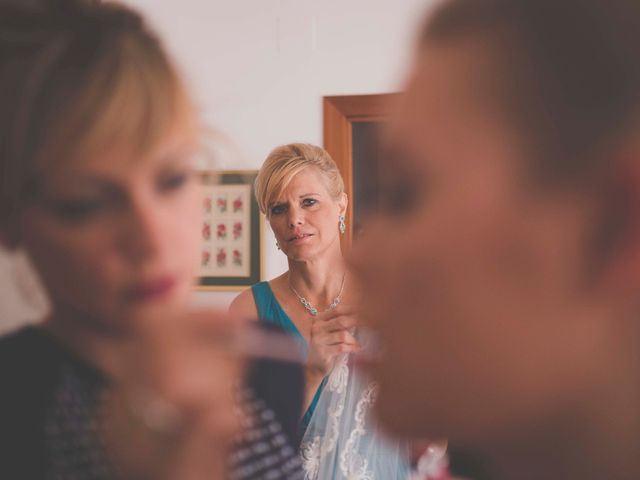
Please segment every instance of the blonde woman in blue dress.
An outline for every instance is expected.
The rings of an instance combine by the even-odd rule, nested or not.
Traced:
[[[287,256],[289,270],[276,278],[257,284],[237,297],[229,308],[235,313],[279,325],[296,338],[307,359],[305,401],[306,411],[301,424],[301,450],[308,479],[325,479],[381,480],[406,479],[409,471],[407,447],[384,438],[368,413],[375,399],[376,387],[350,366],[350,356],[366,347],[356,330],[358,296],[341,251],[340,238],[346,229],[345,217],[348,201],[342,178],[335,163],[326,151],[317,146],[306,144],[290,144],[278,147],[270,153],[260,171],[255,183],[257,200],[271,227],[280,250]]]

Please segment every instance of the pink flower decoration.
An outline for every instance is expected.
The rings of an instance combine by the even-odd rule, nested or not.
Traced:
[[[237,197],[233,202],[233,211],[236,212],[241,211],[243,206],[243,202],[242,197]]]
[[[239,239],[242,235],[242,231],[243,227],[242,222],[235,222],[233,226],[233,236],[234,240],[235,240]]]
[[[227,256],[226,251],[224,248],[219,248],[216,257],[217,265],[221,267],[226,265],[226,260]]]
[[[202,251],[202,253],[201,262],[202,266],[207,266],[209,263],[211,258],[211,254],[210,252],[205,250],[206,251]]]
[[[202,228],[202,236],[204,240],[209,240],[211,235],[211,228],[209,223],[205,222],[204,221]]]
[[[242,255],[240,251],[236,249],[234,249],[232,254],[233,262],[235,265],[240,266],[242,265]]]

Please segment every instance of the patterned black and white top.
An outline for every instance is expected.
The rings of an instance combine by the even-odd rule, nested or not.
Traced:
[[[250,389],[246,389],[241,395],[245,421],[235,449],[231,455],[231,477],[235,480],[246,480],[258,478],[266,480],[303,480],[304,476],[300,457],[273,410],[269,407],[264,399],[256,397],[255,393]]]
[[[0,383],[2,390],[0,397],[0,479],[57,480],[110,480],[121,478],[109,463],[98,432],[99,400],[104,381],[100,374],[75,357],[53,339],[37,328],[30,327],[0,339]],[[297,425],[302,405],[291,405],[292,397],[297,404],[298,395],[289,396],[284,400],[272,396],[272,392],[282,392],[282,382],[287,382],[287,390],[302,388],[302,384],[291,380],[302,379],[302,372],[291,374],[293,366],[255,365],[248,383],[239,395],[239,408],[245,412],[246,423],[229,460],[231,480],[301,480],[303,476],[298,453],[297,432],[288,427]]]

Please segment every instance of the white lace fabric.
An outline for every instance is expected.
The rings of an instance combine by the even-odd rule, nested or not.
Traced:
[[[302,440],[301,450],[306,480],[406,480],[410,477],[409,450],[406,444],[387,438],[376,423],[371,414],[371,408],[375,403],[377,388],[375,383],[367,380],[362,373],[352,368],[348,362],[349,356],[345,353],[337,361],[328,378]]]

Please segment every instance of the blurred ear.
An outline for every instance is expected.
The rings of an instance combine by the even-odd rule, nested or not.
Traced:
[[[4,225],[0,225],[0,246],[7,250],[11,251],[17,248],[18,243],[14,235],[12,235],[9,231]]]
[[[11,251],[17,248],[19,243],[19,239],[17,223],[15,217],[3,210],[0,214],[0,246],[7,250]]]
[[[630,293],[635,296],[640,290],[640,148],[638,148],[635,155],[627,155],[625,160],[619,164],[619,169],[613,177],[610,186],[606,189],[607,193],[603,194],[601,222],[599,233],[596,239],[596,250],[595,255],[601,259],[602,270],[604,274],[603,280],[611,291],[621,294]]]

